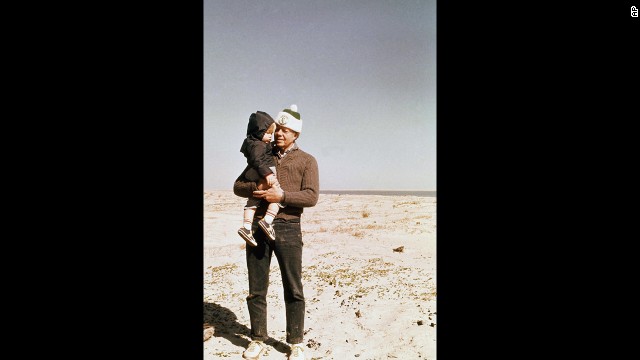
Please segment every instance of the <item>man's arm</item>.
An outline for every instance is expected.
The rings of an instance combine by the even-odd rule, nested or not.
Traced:
[[[299,207],[311,207],[316,205],[319,195],[319,175],[317,161],[311,155],[306,161],[305,169],[303,170],[301,188],[299,191],[283,190],[277,187],[273,187],[267,190],[258,190],[253,192],[254,197],[262,198],[270,202],[279,202],[286,206]]]
[[[257,190],[257,186],[255,182],[249,181],[244,178],[244,171],[235,181],[233,187],[233,191],[235,195],[241,197],[248,198],[253,196],[253,191]]]
[[[312,207],[316,205],[319,197],[319,174],[317,162],[313,156],[309,156],[303,174],[300,191],[284,191],[283,199],[281,199],[283,205],[298,207]]]

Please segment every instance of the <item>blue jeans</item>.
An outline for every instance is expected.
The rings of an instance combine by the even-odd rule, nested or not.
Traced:
[[[286,315],[286,342],[293,344],[302,343],[303,339],[305,304],[302,281],[302,236],[299,219],[286,221],[281,219],[274,219],[273,225],[276,235],[276,241],[271,241],[258,226],[257,219],[253,222],[252,231],[259,245],[255,247],[247,246],[246,254],[249,282],[249,295],[246,299],[250,317],[251,327],[251,339],[265,341],[269,338],[267,334],[267,295],[269,283],[269,272],[272,256],[276,256],[281,273],[283,285]]]

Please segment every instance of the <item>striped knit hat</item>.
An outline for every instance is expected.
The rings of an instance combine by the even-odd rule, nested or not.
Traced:
[[[285,109],[278,113],[277,118],[276,116],[275,122],[280,126],[288,128],[298,133],[301,133],[302,125],[302,121],[300,115],[297,111],[297,107],[294,103],[290,107]]]

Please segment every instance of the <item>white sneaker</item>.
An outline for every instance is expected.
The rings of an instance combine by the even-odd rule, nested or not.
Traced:
[[[248,347],[243,353],[243,358],[249,360],[258,360],[260,357],[267,349],[266,345],[261,341],[251,341]]]
[[[291,353],[288,358],[288,360],[305,360],[304,350],[301,344],[293,344],[295,345],[291,345]]]

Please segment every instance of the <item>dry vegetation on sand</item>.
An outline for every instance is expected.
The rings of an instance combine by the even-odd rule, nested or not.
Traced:
[[[306,359],[431,359],[436,359],[437,298],[436,279],[436,197],[365,195],[321,195],[316,207],[305,209],[302,219],[303,241],[303,280],[306,302],[305,335]],[[212,191],[204,194],[204,330],[203,359],[239,358],[249,342],[250,325],[245,299],[248,294],[244,241],[235,233],[242,223],[242,208],[246,200],[236,196],[230,191]],[[268,307],[269,348],[262,359],[286,359],[284,303],[279,269],[275,257],[271,267]]]

